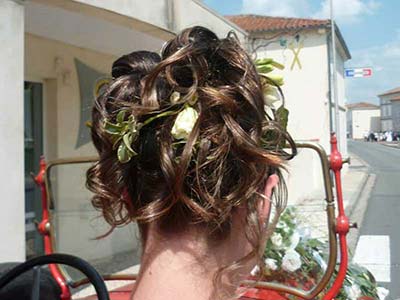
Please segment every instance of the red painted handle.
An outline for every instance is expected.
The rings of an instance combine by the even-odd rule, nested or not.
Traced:
[[[342,287],[346,275],[348,264],[348,250],[346,236],[349,230],[350,226],[349,219],[345,214],[340,173],[343,163],[342,157],[337,147],[337,140],[334,132],[331,136],[331,146],[330,165],[331,169],[334,173],[335,178],[337,199],[338,209],[338,215],[336,221],[336,232],[339,236],[340,252],[340,263],[339,270],[334,282],[328,292],[324,295],[323,300],[329,300],[334,299]]]
[[[39,187],[41,191],[42,209],[42,219],[39,224],[37,228],[39,232],[43,237],[44,241],[44,246],[45,254],[51,254],[55,252],[52,246],[50,232],[50,225],[48,205],[48,197],[45,182],[46,163],[43,155],[40,160],[40,168],[38,173],[34,179],[35,182]],[[60,300],[71,300],[71,294],[69,288],[65,279],[56,265],[50,263],[49,268],[52,275],[55,280],[60,287],[61,291]]]

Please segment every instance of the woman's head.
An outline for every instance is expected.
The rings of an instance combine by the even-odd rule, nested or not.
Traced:
[[[253,63],[233,35],[220,39],[208,29],[201,27],[192,27],[183,31],[163,47],[161,55],[144,51],[136,52],[123,56],[114,62],[112,69],[113,80],[95,102],[92,117],[92,137],[100,159],[88,172],[88,188],[95,193],[92,201],[94,206],[101,210],[107,222],[114,227],[135,221],[140,225],[145,242],[148,225],[155,225],[160,232],[176,234],[188,227],[195,227],[203,230],[211,242],[222,240],[231,230],[233,216],[239,208],[244,208],[246,225],[243,229],[253,248],[252,255],[257,256],[264,231],[257,208],[269,175],[275,174],[279,176],[285,160],[291,157],[282,150],[282,146],[286,141],[293,145],[291,138],[280,125],[265,114],[261,80]],[[128,139],[129,161],[122,163],[119,156],[120,144],[127,141],[117,139],[104,124],[118,124],[117,115],[122,111],[127,112],[120,115],[126,122],[134,120],[136,133]],[[285,202],[285,186],[282,178],[274,196],[279,209]],[[194,127],[180,123],[184,110],[189,113],[185,122],[194,121]]]

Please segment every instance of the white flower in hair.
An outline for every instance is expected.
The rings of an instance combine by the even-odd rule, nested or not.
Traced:
[[[264,102],[267,107],[271,107],[274,108],[275,104],[276,103],[281,101],[281,96],[279,91],[277,87],[276,87],[272,85],[266,84],[263,86]]]
[[[282,259],[282,269],[289,272],[294,272],[300,268],[302,264],[300,255],[297,251],[293,250],[288,250]]]
[[[176,104],[180,99],[180,93],[176,91],[175,91],[171,94],[170,98],[170,102],[173,104]]]
[[[171,131],[172,136],[176,139],[182,139],[187,140],[189,135],[191,132],[198,118],[198,112],[193,108],[189,106],[187,106],[180,112],[176,118],[175,122]]]

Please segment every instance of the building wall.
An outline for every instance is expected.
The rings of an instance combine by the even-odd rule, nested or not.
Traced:
[[[283,75],[284,81],[283,92],[285,96],[285,104],[289,111],[288,131],[295,140],[317,142],[321,144],[328,153],[330,149],[329,99],[328,54],[326,32],[313,30],[311,31],[301,31],[298,38],[292,35],[274,36],[265,36],[266,39],[257,41],[251,45],[255,50],[258,46],[257,58],[271,57],[286,67],[283,71],[276,71],[275,73]],[[308,150],[301,150],[300,156],[296,160],[289,163],[289,174],[288,178],[290,203],[294,204],[298,201],[313,197],[322,189],[322,179],[319,158]],[[339,84],[339,94],[342,98],[344,84]],[[295,59],[295,51],[298,52],[298,57],[301,67]],[[304,176],[304,170],[308,169],[308,176]],[[269,44],[265,47],[259,47],[266,44]],[[345,132],[345,124],[343,127]]]
[[[44,104],[45,108],[44,115],[45,120],[43,125],[46,132],[44,137],[45,151],[45,156],[49,159],[64,157],[83,156],[92,155],[94,150],[91,144],[89,143],[77,149],[75,147],[79,127],[80,107],[80,101],[79,84],[74,59],[77,58],[100,72],[109,74],[111,69],[111,65],[115,57],[94,51],[76,47],[63,43],[28,34],[25,34],[25,79],[32,81],[40,81],[44,83],[45,94],[44,99]],[[49,81],[55,81],[56,88],[47,87]],[[56,147],[57,151],[51,148]]]
[[[392,111],[393,129],[395,131],[400,131],[400,101],[392,101]]]
[[[24,173],[24,126],[23,95],[24,87],[23,83],[24,29],[24,6],[14,1],[0,1],[0,94],[0,164],[2,168],[0,175],[1,206],[0,213],[0,262],[11,261],[23,261],[25,257],[25,238]]]
[[[353,132],[352,115],[352,110],[348,109],[346,112],[346,127],[347,131],[346,135],[349,139],[350,138],[353,136]]]
[[[204,26],[210,29],[216,33],[220,38],[224,38],[229,32],[233,30],[241,42],[245,45],[247,33],[243,30],[235,25],[231,23],[199,1],[195,0],[190,1],[184,0],[175,0],[173,6],[174,4],[175,31],[179,31],[187,27],[198,25]]]
[[[80,3],[92,6],[98,8],[113,12],[118,14],[139,20],[144,23],[151,24],[163,28],[167,29],[171,29],[169,24],[170,20],[168,14],[168,6],[171,1],[167,0],[155,0],[151,1],[133,0],[103,1],[105,0],[74,0],[74,2]]]
[[[109,73],[115,57],[105,54],[32,35],[25,34],[25,80],[40,81],[44,86],[44,154],[47,160],[63,158],[95,155],[94,147],[90,142],[76,149],[76,142],[80,124],[80,109],[81,109],[78,77],[74,62],[76,58],[102,73]],[[99,241],[94,238],[107,232],[108,227],[102,219],[97,218],[100,214],[94,210],[90,202],[91,195],[85,187],[85,173],[89,164],[60,167],[56,167],[51,171],[52,186],[51,190],[54,196],[55,208],[55,217],[54,222],[57,235],[56,243],[59,251],[76,254],[91,261],[101,259],[110,255],[134,249],[138,251],[138,245],[135,241],[137,235],[135,227],[130,226],[117,231],[108,237]]]
[[[240,40],[244,42],[247,35],[245,31],[230,23],[198,0],[155,0],[153,1],[129,0],[109,1],[99,0],[74,0],[82,3],[116,12],[120,14],[134,18],[143,22],[149,23],[174,32],[178,32],[185,28],[197,25],[201,25],[207,27],[216,32],[218,36],[223,37],[230,31],[234,30]],[[162,17],[158,18],[154,18],[155,15]]]
[[[283,87],[283,91],[285,96],[285,103],[290,113],[288,130],[296,140],[307,140],[318,141],[327,147],[329,138],[328,95],[328,72],[326,38],[325,34],[319,34],[315,31],[306,31],[300,33],[299,42],[296,42],[295,36],[287,35],[279,36],[274,43],[270,43],[267,47],[260,47],[257,51],[257,58],[262,58],[266,57],[274,59],[286,67],[283,71],[276,71],[275,73],[283,75],[285,83]],[[303,42],[303,46],[300,50],[298,57],[301,67],[294,61],[295,55],[290,48],[292,43],[295,51],[299,51],[299,44]],[[271,41],[266,40],[262,40],[254,44],[254,48]],[[280,40],[286,40],[286,45],[281,46]],[[308,117],[312,113],[312,118]]]
[[[383,132],[393,130],[393,123],[392,119],[381,119],[381,129]]]
[[[363,139],[365,135],[371,132],[380,132],[380,108],[376,109],[352,109],[352,126],[353,130],[352,139]]]
[[[383,131],[387,131],[394,130],[395,123],[400,122],[400,121],[397,121],[398,117],[400,120],[400,116],[398,114],[397,107],[396,105],[396,110],[397,111],[393,112],[393,105],[396,101],[392,102],[390,98],[398,97],[400,96],[400,92],[396,94],[387,95],[383,96],[380,96],[381,120],[381,130]]]

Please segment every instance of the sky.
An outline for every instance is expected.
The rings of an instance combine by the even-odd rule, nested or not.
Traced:
[[[334,7],[335,19],[353,58],[346,63],[345,67],[371,67],[373,71],[373,76],[369,78],[346,78],[346,96],[348,104],[363,101],[367,102],[378,103],[377,95],[394,88],[400,87],[400,0],[334,0]],[[203,0],[204,3],[222,15],[243,14],[256,14],[272,16],[315,18],[329,18],[329,0]]]

